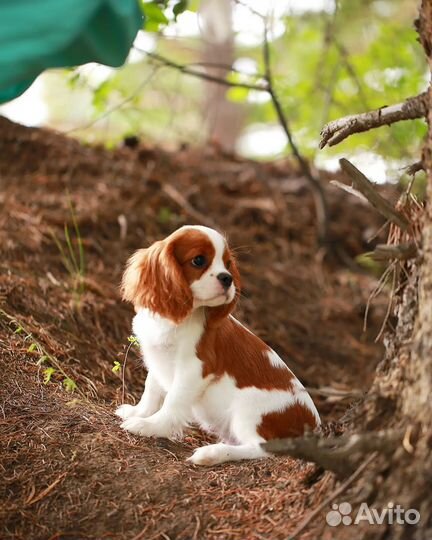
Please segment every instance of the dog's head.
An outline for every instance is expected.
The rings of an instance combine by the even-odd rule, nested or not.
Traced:
[[[177,323],[186,318],[195,308],[206,307],[207,324],[216,324],[233,310],[240,291],[240,276],[233,256],[224,237],[214,229],[201,226],[183,226],[164,240],[156,242],[147,249],[140,249],[129,259],[122,281],[122,291],[124,299],[133,303],[136,309],[146,308]]]

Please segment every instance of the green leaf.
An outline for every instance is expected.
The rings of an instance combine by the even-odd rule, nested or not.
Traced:
[[[112,80],[108,79],[100,84],[94,91],[93,95],[92,104],[95,111],[100,114],[100,113],[104,112],[108,104],[108,101],[113,89],[112,84]]]
[[[179,2],[174,5],[173,9],[174,19],[177,20],[177,17],[187,9],[188,5],[188,0],[179,0]]]
[[[115,360],[113,365],[112,370],[113,373],[117,373],[121,371],[121,365],[119,361]]]
[[[44,380],[44,384],[48,384],[50,382],[52,375],[57,371],[52,367],[47,367],[47,368],[43,370]]]
[[[226,93],[226,95],[227,99],[233,102],[238,103],[242,103],[246,101],[248,97],[249,93],[249,89],[240,87],[234,88],[234,87],[229,89]]]
[[[373,252],[366,252],[355,257],[355,260],[359,265],[368,270],[372,273],[377,276],[381,276],[383,269],[383,264],[373,259]]]
[[[50,359],[49,358],[47,355],[42,355],[37,362],[37,365],[40,365],[46,361]]]
[[[143,28],[146,32],[155,33],[157,33],[158,32],[160,28],[160,24],[154,21],[148,20],[147,19]]]
[[[77,387],[76,382],[71,379],[68,377],[66,377],[63,381],[63,385],[67,392],[71,392],[72,393]]]
[[[200,0],[190,0],[188,1],[188,5],[187,7],[188,11],[195,12],[195,13],[199,11],[198,10],[200,6]]]
[[[33,343],[28,347],[27,352],[30,353],[31,353],[35,351],[37,347],[37,344],[35,343]]]
[[[146,22],[145,26],[146,30],[148,22],[156,23],[166,25],[169,21],[163,12],[162,8],[158,4],[154,2],[145,2],[141,1],[140,4],[141,10],[146,18]]]
[[[132,344],[138,347],[139,347],[139,343],[138,338],[132,335],[128,337],[128,341]]]

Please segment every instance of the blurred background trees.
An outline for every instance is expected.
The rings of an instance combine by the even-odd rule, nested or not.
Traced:
[[[53,70],[43,75],[26,96],[22,97],[19,106],[12,102],[2,108],[2,113],[29,124],[47,125],[72,134],[87,142],[102,142],[109,146],[119,145],[126,136],[137,136],[145,140],[175,148],[181,144],[204,145],[209,141],[216,142],[226,149],[259,159],[276,159],[288,153],[286,137],[278,122],[270,97],[266,92],[218,85],[183,73],[180,69],[167,66],[163,58],[228,81],[260,85],[263,68],[264,17],[267,21],[271,56],[271,67],[277,93],[301,151],[319,166],[328,169],[336,168],[338,156],[349,157],[376,181],[396,180],[401,176],[400,167],[417,159],[426,130],[423,120],[406,122],[349,138],[335,148],[318,152],[319,131],[329,120],[399,102],[424,90],[428,79],[424,55],[412,24],[417,12],[417,2],[409,0],[276,0],[263,2],[258,0],[157,0],[140,2],[147,19],[123,68],[117,69],[91,64],[70,70]],[[163,59],[153,57],[147,53],[159,54]],[[20,117],[13,116],[19,108]]]

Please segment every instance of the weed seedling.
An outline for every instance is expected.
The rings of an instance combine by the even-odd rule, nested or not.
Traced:
[[[67,224],[64,225],[64,240],[60,241],[56,234],[52,231],[52,235],[60,254],[63,265],[69,274],[72,280],[72,286],[74,294],[79,304],[79,300],[84,291],[85,281],[85,263],[84,248],[74,208],[69,198],[69,205],[73,228],[75,238],[73,242],[71,233]],[[74,243],[77,245],[75,249]]]

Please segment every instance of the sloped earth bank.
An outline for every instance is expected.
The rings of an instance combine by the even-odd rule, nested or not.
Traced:
[[[215,147],[196,151],[185,148],[175,153],[144,147],[126,147],[114,152],[85,146],[50,131],[24,128],[0,118],[0,348],[1,352],[0,461],[0,538],[29,540],[46,539],[283,539],[338,485],[333,475],[299,460],[277,458],[198,469],[183,460],[208,438],[194,429],[181,442],[139,439],[122,431],[113,412],[121,401],[139,398],[145,376],[135,346],[130,347],[124,375],[112,371],[115,360],[124,365],[133,310],[119,300],[118,285],[125,260],[134,249],[145,246],[185,223],[211,223],[227,233],[237,251],[245,289],[236,314],[279,352],[308,388],[367,391],[382,350],[374,341],[386,311],[383,302],[371,306],[367,331],[362,332],[364,309],[377,279],[351,270],[316,247],[313,201],[304,180],[287,161],[264,165],[221,154]],[[366,241],[382,224],[365,205],[342,192],[327,185],[333,243],[347,260],[367,249]],[[67,252],[64,224],[68,224],[72,243],[76,244],[70,201],[83,239],[86,268],[82,292],[66,268],[58,244]],[[330,431],[343,431],[343,416],[355,401],[313,394]],[[325,526],[327,508],[302,533],[301,538],[332,538],[335,530]],[[66,376],[79,386],[72,394],[64,389]],[[49,367],[56,369],[45,385]]]

